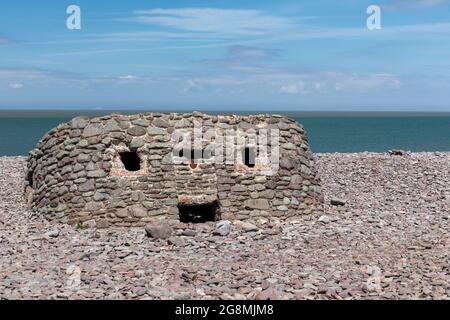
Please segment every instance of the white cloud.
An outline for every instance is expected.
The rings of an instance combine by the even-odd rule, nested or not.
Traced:
[[[285,85],[280,88],[280,92],[282,93],[293,94],[298,94],[305,93],[305,83],[303,82],[298,82],[300,83]]]
[[[402,82],[396,76],[389,74],[355,74],[335,72],[299,72],[283,68],[262,68],[245,72],[236,72],[232,68],[209,76],[179,74],[169,77],[143,77],[130,74],[119,76],[93,76],[65,73],[54,71],[17,69],[0,69],[0,87],[9,87],[13,89],[19,89],[25,86],[33,88],[66,88],[88,90],[92,88],[133,85],[131,86],[151,89],[165,87],[187,94],[192,92],[221,93],[225,94],[239,91],[246,92],[262,92],[269,94],[283,94],[294,95],[303,94],[314,95],[332,93],[358,93],[377,92],[381,90],[396,90],[402,87]]]
[[[22,89],[25,85],[29,88],[49,88],[61,86],[77,88],[81,86],[86,78],[78,74],[51,70],[39,69],[11,68],[0,68],[0,87],[8,87],[12,89]]]
[[[233,91],[237,88],[244,88],[248,89],[257,88],[266,92],[294,95],[301,94],[317,94],[338,92],[345,93],[362,93],[373,92],[385,89],[396,90],[400,88],[402,83],[398,78],[390,74],[370,74],[362,75],[334,72],[303,73],[287,72],[273,70],[268,72],[243,75],[221,75],[205,77],[200,77],[185,79],[182,92],[192,92],[216,90],[216,89]]]
[[[94,87],[93,85],[126,85],[131,84],[148,85],[156,81],[149,77],[139,77],[134,75],[110,76],[105,76],[99,75],[93,76],[82,74],[62,72],[53,70],[35,69],[19,69],[9,68],[1,69],[0,67],[0,87],[8,86],[12,89],[20,89],[25,86],[32,88],[44,88],[61,87],[77,89],[84,89]]]
[[[119,76],[118,79],[121,80],[137,80],[138,78],[137,76],[131,75],[126,75],[122,76]]]
[[[229,55],[230,59],[267,59],[272,58],[278,56],[278,50],[267,49],[247,46],[239,45],[235,45],[230,47],[229,51]]]
[[[389,74],[372,74],[364,77],[352,75],[338,74],[333,77],[334,79],[334,87],[336,91],[349,91],[367,92],[384,88],[399,89],[402,85],[401,81],[394,76]]]
[[[25,86],[21,83],[10,83],[9,86],[10,88],[15,89],[20,89],[24,87]]]
[[[22,82],[18,80],[40,80],[51,77],[61,77],[66,73],[52,71],[48,70],[35,69],[15,68],[0,68],[0,80],[9,80],[9,83]]]

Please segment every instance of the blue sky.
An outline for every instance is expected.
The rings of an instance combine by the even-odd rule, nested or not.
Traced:
[[[97,1],[78,0],[66,1],[31,1],[18,0],[0,2],[0,108],[81,108],[98,109],[125,108],[213,110],[337,110],[406,111],[450,111],[450,0],[405,0],[287,1],[235,0],[213,1],[199,0],[127,1],[119,0]],[[366,26],[367,8],[372,3],[382,8],[382,30],[368,30]],[[66,29],[66,9],[70,4],[80,5],[82,30]]]

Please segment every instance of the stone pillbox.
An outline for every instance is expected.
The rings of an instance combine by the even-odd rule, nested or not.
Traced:
[[[235,220],[246,220],[272,216],[284,219],[310,213],[322,207],[323,198],[314,162],[303,127],[293,120],[279,115],[220,116],[195,113],[146,113],[134,115],[113,114],[96,118],[78,117],[48,132],[29,154],[25,187],[27,201],[34,212],[45,215],[49,219],[71,224],[83,223],[99,227],[116,226],[143,226],[150,222],[175,219],[184,222],[202,222],[222,219]]]

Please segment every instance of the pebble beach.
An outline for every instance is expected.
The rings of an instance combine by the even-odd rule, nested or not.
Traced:
[[[167,239],[151,239],[143,228],[85,229],[51,222],[29,211],[23,198],[23,185],[26,163],[26,157],[0,157],[0,299],[305,299],[450,299],[450,152],[392,154],[384,153],[339,153],[315,155],[325,201],[324,211],[284,221],[275,218],[263,219],[241,223],[232,221],[226,234],[217,234],[215,222],[199,224],[172,223],[172,236]]]

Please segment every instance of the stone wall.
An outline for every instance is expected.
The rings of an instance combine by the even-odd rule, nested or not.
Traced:
[[[83,117],[74,118],[71,122],[62,124],[45,135],[36,148],[29,154],[26,187],[31,208],[50,219],[72,224],[94,222],[98,227],[117,226],[140,226],[155,220],[166,219],[179,219],[182,208],[200,209],[199,205],[217,205],[216,219],[252,219],[271,216],[288,218],[310,213],[321,207],[323,200],[314,162],[303,127],[293,120],[277,115],[229,116],[216,116],[195,112],[190,114],[164,113],[148,113],[133,115],[114,114],[91,119]],[[263,138],[272,138],[271,133],[278,132],[279,139],[276,143],[269,139],[268,148],[253,147],[247,150],[256,157],[254,163],[248,165],[245,151],[239,143],[239,132],[244,132],[245,146],[252,146]],[[180,149],[181,132],[199,138],[190,149]],[[233,161],[226,160],[230,143],[235,148]],[[210,132],[221,132],[222,139]],[[279,153],[279,157],[274,153],[275,147]],[[224,161],[217,161],[221,156],[221,151]],[[200,123],[200,129],[193,128]],[[186,159],[174,158],[182,156]]]

